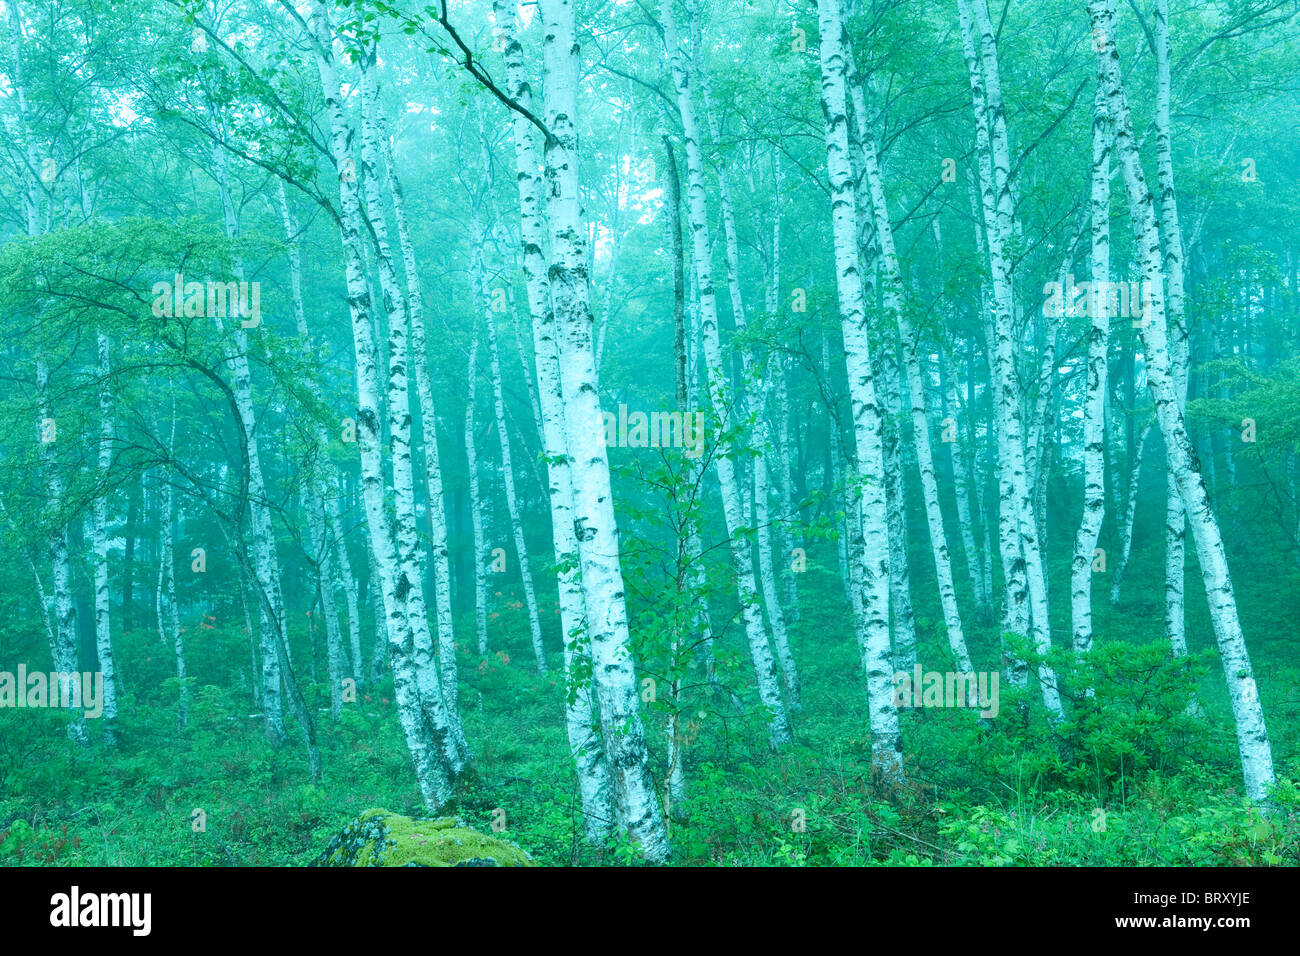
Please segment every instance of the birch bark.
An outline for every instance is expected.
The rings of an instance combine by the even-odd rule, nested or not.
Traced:
[[[724,435],[730,430],[732,398],[721,348],[716,298],[712,275],[712,259],[700,134],[684,53],[679,44],[671,0],[661,0],[660,15],[668,59],[683,125],[688,174],[687,207],[692,253],[698,287],[701,330],[710,401],[723,433],[718,439],[715,459],[737,591],[760,698],[769,715],[769,743],[774,750],[792,741],[787,709],[776,670],[776,664],[763,622],[744,515],[732,441]]]
[[[425,573],[415,514],[414,473],[411,443],[412,423],[408,370],[410,359],[410,329],[405,300],[397,276],[384,213],[379,142],[378,94],[375,76],[377,45],[372,44],[360,59],[362,116],[361,162],[367,212],[374,244],[384,310],[388,322],[389,344],[388,406],[397,553],[397,593],[403,596],[412,639],[412,658],[422,707],[433,740],[454,779],[469,761],[469,749],[463,733],[458,709],[447,702],[456,699],[450,674],[446,683],[439,674],[424,594]]]
[[[265,731],[268,738],[276,747],[285,741],[283,717],[282,682],[276,645],[286,624],[278,558],[259,449],[256,414],[252,393],[252,377],[248,360],[249,340],[240,315],[234,315],[236,325],[233,332],[233,352],[225,359],[232,376],[231,387],[235,397],[247,455],[249,511],[253,538],[252,559],[259,587],[269,600],[258,602],[262,667],[262,696]],[[225,149],[219,142],[212,153],[222,205],[225,234],[232,240],[239,236],[239,223],[229,184]],[[243,263],[236,259],[232,271],[237,282],[244,283]],[[223,329],[222,316],[211,316],[219,332]]]
[[[606,761],[593,692],[593,668],[578,544],[575,532],[572,473],[565,432],[565,413],[557,335],[544,254],[543,194],[534,128],[521,114],[512,115],[520,218],[521,262],[524,272],[536,366],[538,410],[546,463],[566,678],[565,726],[576,769],[588,840],[600,844],[613,829],[614,814],[610,771]],[[518,0],[494,0],[494,10],[502,30],[508,92],[517,103],[531,111],[534,97],[524,69],[523,51],[514,28]]]
[[[98,369],[101,381],[99,400],[100,430],[98,450],[98,470],[103,489],[93,502],[94,608],[97,656],[103,681],[102,717],[105,729],[105,742],[110,746],[117,746],[117,702],[116,673],[111,632],[107,520],[108,498],[108,478],[112,464],[114,432],[113,421],[113,398],[109,382],[111,374],[110,342],[108,336],[102,332],[97,335]]]
[[[1146,305],[1140,331],[1147,364],[1148,384],[1165,444],[1170,470],[1174,473],[1194,540],[1233,711],[1246,793],[1252,800],[1264,802],[1275,780],[1269,739],[1238,614],[1221,534],[1186,428],[1179,396],[1176,367],[1169,354],[1163,275],[1164,266],[1154,202],[1141,165],[1120,70],[1114,30],[1114,8],[1110,0],[1089,0],[1089,13],[1098,51],[1098,77],[1106,89],[1109,111],[1115,125],[1115,149],[1122,166],[1134,238],[1144,278],[1151,289],[1159,290]]]
[[[310,32],[329,124],[331,152],[339,182],[341,216],[340,235],[346,264],[347,294],[354,341],[358,403],[356,420],[368,533],[375,566],[371,590],[377,583],[382,599],[399,718],[425,805],[436,810],[450,797],[453,773],[432,739],[421,705],[420,690],[408,650],[411,629],[404,597],[397,590],[397,550],[390,518],[385,508],[379,394],[378,353],[370,314],[371,303],[362,256],[362,220],[349,146],[351,136],[342,106],[339,80],[333,58],[333,35],[323,0],[310,0]]]
[[[1171,106],[1172,96],[1168,0],[1156,0],[1153,21],[1157,74],[1155,127],[1158,198],[1156,205],[1158,224],[1164,254],[1165,296],[1172,380],[1180,410],[1185,410],[1190,373],[1189,332],[1185,316],[1184,255],[1175,190],[1172,154]],[[1187,652],[1185,610],[1186,517],[1175,473],[1170,468],[1167,475],[1166,510],[1166,632],[1175,655],[1185,656]]]
[[[383,134],[380,138],[384,149],[385,167],[406,277],[406,290],[416,388],[423,432],[424,476],[430,532],[430,549],[433,561],[435,607],[437,620],[439,664],[443,691],[450,713],[458,716],[458,674],[451,595],[451,580],[447,512],[438,441],[436,407],[434,402],[424,317],[424,303],[418,263],[415,256],[406,213],[405,198],[389,137]]]
[[[602,731],[619,829],[636,841],[648,862],[664,862],[671,852],[648,762],[648,752],[639,711],[608,463],[597,385],[583,223],[579,204],[578,83],[578,49],[572,0],[539,0],[544,29],[543,57],[545,77],[544,120],[550,134],[545,141],[545,157],[551,261],[549,269],[568,451],[571,460],[575,533],[587,613],[589,642]]]
[[[904,298],[903,282],[873,137],[867,127],[865,98],[859,85],[854,83],[852,91],[867,187],[874,216],[884,275],[882,294],[886,313],[893,315],[902,344],[904,372],[923,497],[949,646],[956,668],[965,674],[973,671],[958,607],[931,446],[924,382],[917,347],[917,334],[912,325]]]
[[[995,368],[998,435],[1000,545],[1002,549],[1007,608],[1007,624],[1015,633],[1033,637],[1036,651],[1043,656],[1050,650],[1045,581],[1025,461],[1025,447],[1015,350],[1014,307],[1010,262],[1005,252],[1014,235],[1014,210],[1009,180],[1011,169],[994,35],[985,0],[958,0],[964,51],[971,83],[981,184],[981,202],[992,275],[992,325],[990,336]],[[1037,666],[1043,703],[1054,720],[1064,716],[1054,672],[1045,661]],[[1014,681],[1020,683],[1020,666],[1011,667]]]
[[[469,504],[474,552],[475,621],[479,657],[486,657],[488,653],[486,564],[488,557],[485,539],[475,431],[475,421],[477,397],[478,357],[480,338],[476,322],[473,332],[468,361],[465,424],[465,440],[467,459]]]
[[[820,39],[821,96],[824,115],[827,164],[832,193],[832,224],[837,286],[857,455],[856,482],[859,488],[860,510],[850,516],[851,534],[862,534],[860,553],[848,555],[855,581],[855,602],[860,606],[859,639],[866,673],[873,759],[883,774],[890,777],[901,774],[899,722],[893,691],[889,633],[889,542],[886,520],[882,439],[882,411],[878,403],[872,373],[867,322],[857,250],[858,220],[849,147],[849,121],[847,113],[845,34],[840,0],[818,0]]]
[[[1091,590],[1094,555],[1105,511],[1105,397],[1107,390],[1109,318],[1110,231],[1110,127],[1103,87],[1098,83],[1092,131],[1091,242],[1090,272],[1092,283],[1089,299],[1088,369],[1084,405],[1083,446],[1083,511],[1076,538],[1071,570],[1073,647],[1076,655],[1084,656],[1091,650],[1093,640]]]

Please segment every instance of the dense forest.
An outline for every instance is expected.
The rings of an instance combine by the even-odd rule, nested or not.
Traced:
[[[561,865],[1292,865],[1300,858],[1300,5],[1287,0],[346,0],[0,0],[0,864],[258,866],[383,859],[382,847],[453,829],[498,861]],[[375,853],[338,849],[360,831]]]

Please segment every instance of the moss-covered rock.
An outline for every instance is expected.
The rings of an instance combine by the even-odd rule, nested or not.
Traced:
[[[414,866],[448,867],[461,866],[537,866],[526,852],[511,842],[480,833],[453,817],[419,821],[380,809],[372,809],[364,812],[329,843],[325,849],[310,865],[315,866],[393,867]]]

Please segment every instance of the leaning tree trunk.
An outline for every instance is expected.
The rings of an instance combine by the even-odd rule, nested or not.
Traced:
[[[362,248],[363,225],[350,146],[352,136],[343,111],[339,80],[332,52],[333,35],[323,0],[312,0],[310,13],[314,52],[329,122],[331,152],[340,188],[340,236],[346,265],[347,293],[356,359],[357,397],[356,436],[361,458],[362,489],[375,572],[372,588],[381,592],[399,718],[425,805],[436,810],[450,797],[455,773],[444,749],[435,743],[424,715],[415,669],[407,649],[411,630],[405,599],[397,590],[397,548],[385,503],[381,436],[379,356],[371,319],[371,297],[366,282]]]
[[[1141,335],[1147,362],[1148,386],[1165,443],[1169,467],[1176,477],[1186,514],[1191,527],[1235,719],[1246,793],[1252,800],[1265,801],[1275,780],[1270,743],[1231,584],[1222,537],[1186,427],[1179,396],[1176,368],[1170,359],[1164,298],[1157,293],[1145,306]],[[1120,71],[1114,26],[1114,8],[1110,0],[1089,0],[1089,11],[1098,54],[1098,80],[1105,85],[1109,111],[1115,126],[1115,148],[1122,166],[1136,250],[1148,289],[1164,289],[1164,266],[1153,198],[1143,172]]]
[[[679,45],[671,0],[660,0],[665,43],[683,126],[688,171],[687,206],[693,262],[698,285],[700,318],[710,400],[721,432],[715,458],[738,598],[761,701],[769,715],[769,744],[776,750],[792,741],[788,712],[782,694],[775,661],[763,621],[761,604],[758,595],[731,440],[725,436],[730,429],[732,397],[721,347],[716,299],[712,275],[712,259],[700,134],[684,54]]]

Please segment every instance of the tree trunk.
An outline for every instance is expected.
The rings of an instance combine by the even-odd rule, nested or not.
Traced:
[[[964,51],[971,82],[981,186],[981,203],[992,276],[992,321],[990,350],[994,356],[998,434],[999,491],[999,535],[1004,573],[1008,628],[1017,634],[1032,636],[1037,653],[1045,656],[1050,649],[1045,580],[1028,478],[1017,369],[1011,267],[1006,251],[1015,233],[1013,203],[1009,186],[1010,156],[1001,97],[995,41],[985,0],[958,0]],[[1063,716],[1055,674],[1048,664],[1040,662],[1038,672],[1044,705],[1055,720]],[[1023,665],[1014,661],[1011,670],[1014,682],[1023,686]]]
[[[552,261],[549,270],[552,291],[554,334],[557,342],[567,444],[571,464],[575,529],[602,732],[619,828],[638,844],[647,861],[658,863],[668,859],[670,848],[648,763],[649,757],[639,710],[608,463],[597,385],[585,249],[585,233],[580,209],[577,124],[578,49],[572,0],[539,0],[544,25],[545,123],[550,133],[544,148]]]
[[[1176,366],[1170,359],[1164,297],[1156,293],[1145,306],[1141,334],[1147,362],[1148,385],[1165,442],[1170,470],[1174,473],[1192,531],[1234,715],[1246,792],[1253,801],[1265,801],[1275,778],[1268,735],[1237,610],[1222,538],[1187,431],[1179,397]],[[1119,66],[1114,27],[1114,9],[1109,0],[1089,0],[1089,11],[1098,53],[1098,78],[1106,87],[1109,111],[1115,124],[1116,152],[1122,164],[1135,245],[1145,280],[1153,290],[1163,290],[1163,261],[1153,199],[1142,170]]]
[[[851,535],[861,534],[862,546],[848,557],[855,580],[854,602],[861,608],[858,617],[859,640],[866,673],[873,760],[879,772],[888,778],[901,774],[899,721],[893,690],[889,637],[889,538],[887,529],[882,438],[883,416],[873,381],[867,320],[857,253],[858,220],[850,155],[846,84],[847,62],[841,0],[818,0],[820,39],[821,91],[827,150],[827,166],[832,192],[832,224],[838,297],[844,341],[848,387],[853,417],[859,509],[850,516]]]
[[[407,302],[411,333],[410,344],[414,359],[415,380],[422,425],[425,486],[430,533],[430,549],[433,560],[435,607],[437,620],[439,662],[443,694],[453,720],[459,724],[458,672],[451,595],[451,578],[446,505],[438,442],[436,409],[434,403],[425,327],[423,297],[418,266],[406,216],[404,195],[390,140],[381,128],[380,134],[397,232],[406,275]]]
[[[769,743],[774,750],[786,745],[792,739],[786,706],[776,672],[776,664],[764,625],[753,566],[748,530],[744,525],[741,494],[731,440],[725,436],[730,429],[732,398],[721,348],[716,298],[712,279],[712,259],[700,134],[683,51],[679,46],[671,0],[660,0],[665,43],[683,125],[688,174],[687,203],[692,252],[699,293],[700,321],[710,400],[721,431],[715,457],[739,603],[761,702],[769,714]]]
[[[366,192],[366,207],[377,254],[376,258],[389,336],[389,373],[388,406],[397,553],[397,593],[404,596],[412,637],[412,658],[422,707],[433,739],[454,780],[471,758],[457,709],[451,706],[438,671],[424,594],[425,574],[415,515],[414,474],[411,442],[412,426],[408,365],[410,358],[409,319],[389,243],[381,189],[377,92],[375,80],[376,45],[372,45],[361,60],[362,139],[362,179]]]
[[[1091,241],[1090,273],[1092,284],[1089,297],[1088,371],[1084,403],[1083,444],[1083,511],[1076,537],[1071,569],[1073,649],[1081,658],[1090,652],[1093,640],[1091,590],[1094,554],[1105,512],[1105,397],[1107,390],[1110,298],[1109,294],[1110,256],[1110,127],[1103,87],[1099,84],[1095,102],[1092,134]]]
[[[332,52],[332,32],[323,0],[312,0],[310,15],[316,61],[329,122],[331,150],[339,183],[341,215],[340,234],[347,269],[347,292],[354,342],[358,404],[356,435],[361,458],[362,488],[375,571],[371,581],[372,592],[381,591],[386,634],[390,651],[397,708],[423,800],[434,811],[448,800],[455,772],[445,757],[445,750],[436,746],[422,708],[415,670],[407,649],[411,630],[404,596],[397,590],[397,547],[385,505],[379,402],[378,354],[370,313],[371,303],[362,256],[362,220],[349,146],[351,136],[342,107],[339,82]]]
[[[99,400],[100,430],[98,453],[99,480],[105,485],[93,504],[94,608],[97,658],[103,682],[102,716],[105,729],[105,743],[110,746],[117,745],[117,682],[111,633],[107,519],[109,473],[112,465],[114,430],[112,417],[113,399],[109,381],[111,373],[109,337],[102,332],[97,335],[99,374],[101,380]]]
[[[248,474],[248,502],[253,540],[252,559],[259,587],[267,596],[270,602],[258,601],[262,666],[262,696],[265,733],[273,745],[279,747],[285,740],[280,663],[275,648],[278,633],[287,626],[284,608],[279,562],[259,451],[256,414],[252,393],[251,371],[248,363],[249,341],[241,317],[236,313],[232,352],[226,362],[232,377],[231,386],[239,413]],[[237,238],[240,230],[236,211],[229,187],[225,149],[218,143],[213,152],[222,205],[225,233],[230,240]],[[236,258],[232,271],[236,281],[244,282],[243,264]],[[223,328],[221,316],[212,316],[219,331]]]
[[[541,430],[546,463],[566,679],[565,725],[572,757],[575,763],[587,837],[593,844],[601,844],[611,832],[615,823],[609,767],[606,760],[592,688],[592,663],[587,638],[588,624],[574,519],[572,471],[568,454],[558,345],[544,255],[543,194],[533,125],[517,113],[512,118],[520,215],[521,260],[525,278],[537,371],[537,389]],[[508,89],[514,100],[530,110],[533,104],[532,90],[524,72],[523,52],[514,31],[517,0],[494,0],[494,11],[503,30]]]
[[[930,440],[928,414],[920,359],[917,353],[917,334],[912,326],[904,300],[903,283],[873,138],[866,126],[865,98],[856,82],[852,90],[866,181],[874,217],[884,274],[883,296],[885,311],[893,314],[902,345],[903,366],[924,503],[949,647],[958,670],[965,674],[973,671],[958,608]]]

